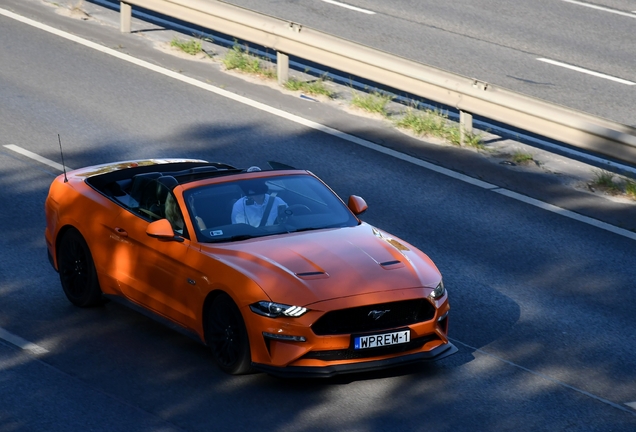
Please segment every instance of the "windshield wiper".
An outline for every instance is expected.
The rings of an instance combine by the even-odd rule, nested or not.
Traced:
[[[300,228],[296,230],[288,231],[288,233],[304,232],[305,231],[318,230],[336,228],[342,228],[347,227],[350,225],[339,223],[334,223],[336,224],[324,225],[326,226],[312,227]]]
[[[305,227],[307,228],[302,228],[291,231],[288,231],[288,233],[292,233],[308,231],[315,230],[323,229],[326,227]]]
[[[212,239],[208,242],[211,243],[228,242],[245,240],[258,237],[262,237],[259,235],[255,235],[243,234],[241,235],[235,235],[227,238],[213,239]]]

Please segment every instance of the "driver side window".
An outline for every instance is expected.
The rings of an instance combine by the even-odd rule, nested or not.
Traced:
[[[178,183],[174,177],[170,176],[161,176],[147,183],[141,190],[139,196],[139,205],[136,211],[143,217],[152,221],[167,218],[176,234],[189,238],[186,231],[183,216],[172,190]]]
[[[165,217],[170,223],[173,229],[177,234],[182,235],[187,238],[187,231],[185,227],[183,215],[182,214],[175,197],[174,196],[171,191],[169,191],[165,203]]]

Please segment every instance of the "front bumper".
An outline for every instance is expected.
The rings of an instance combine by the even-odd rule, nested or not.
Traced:
[[[292,366],[280,367],[257,363],[252,363],[252,366],[256,369],[274,376],[289,378],[328,378],[336,375],[374,371],[410,364],[423,361],[434,361],[442,359],[455,353],[459,350],[452,343],[448,342],[433,349],[433,350],[379,360],[363,362],[315,367]]]

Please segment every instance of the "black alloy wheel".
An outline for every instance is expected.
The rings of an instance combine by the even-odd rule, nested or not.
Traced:
[[[63,235],[58,248],[58,269],[62,286],[65,294],[70,302],[76,306],[81,307],[89,307],[98,305],[102,303],[102,294],[99,284],[93,260],[89,248],[81,234],[76,229],[71,229]]]
[[[246,328],[239,309],[230,297],[226,294],[219,294],[212,302],[206,315],[206,340],[211,349],[216,362],[220,369],[229,374],[235,375],[244,374],[252,372],[250,348]]]

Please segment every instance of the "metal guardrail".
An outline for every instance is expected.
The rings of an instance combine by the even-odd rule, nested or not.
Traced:
[[[293,22],[286,21],[215,0],[128,0],[120,3],[121,32],[130,32],[133,5],[263,46],[276,51],[279,82],[287,81],[288,74],[288,54],[319,64],[458,109],[462,131],[472,131],[472,114],[474,114],[579,148],[636,165],[636,129],[598,117],[429,66],[318,31]]]

